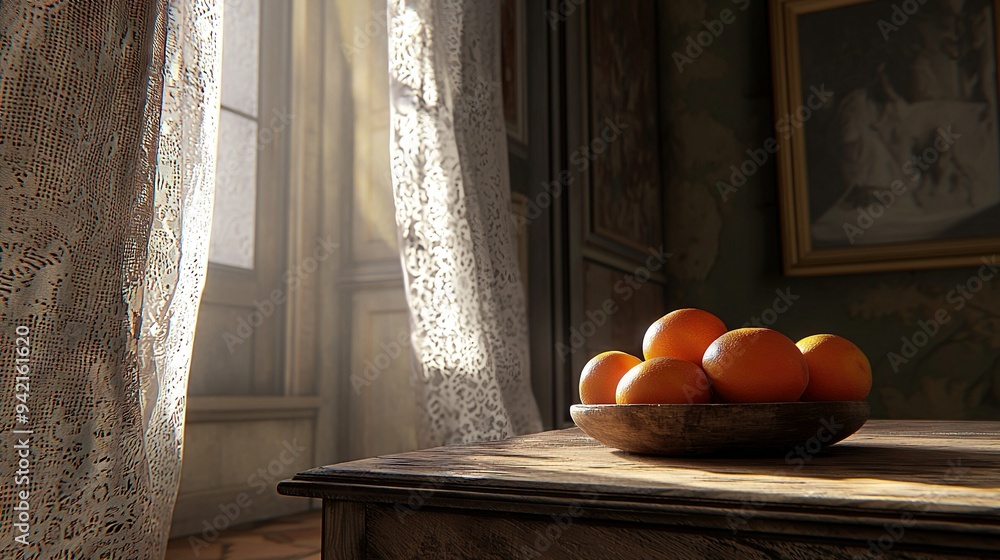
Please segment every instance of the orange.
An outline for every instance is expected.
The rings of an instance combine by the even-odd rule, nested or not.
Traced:
[[[711,392],[708,380],[700,367],[694,363],[670,357],[658,357],[643,362],[630,369],[618,384],[616,395],[616,404],[704,404],[711,402]]]
[[[712,342],[726,332],[726,326],[717,316],[699,309],[687,308],[670,312],[650,325],[645,334],[643,342],[643,354],[646,360],[657,357],[674,357],[700,365],[705,351]]]
[[[705,352],[702,363],[713,389],[724,402],[735,403],[789,402],[799,400],[809,382],[809,372],[806,360],[793,341],[779,332],[765,328],[740,328],[726,333],[713,342]]]
[[[856,401],[865,400],[872,386],[872,372],[869,360],[857,346],[848,340],[839,336],[830,334],[817,334],[802,339],[796,344],[805,358],[809,369],[809,384],[800,399],[804,401]]]
[[[616,389],[621,378],[634,366],[642,362],[639,358],[620,351],[607,351],[593,357],[584,367],[581,373],[579,385],[580,398],[583,404],[615,404]]]

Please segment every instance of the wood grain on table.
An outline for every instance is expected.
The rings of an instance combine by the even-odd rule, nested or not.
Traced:
[[[916,505],[925,513],[1000,516],[1000,422],[985,423],[873,420],[850,438],[812,457],[804,447],[801,454],[775,458],[674,458],[628,454],[603,446],[576,429],[547,432],[505,440],[446,447],[355,461],[304,471],[282,486],[290,493],[298,494],[317,483],[323,485],[356,484],[409,488],[416,482],[416,488],[476,492],[507,492],[559,498],[599,495],[598,500],[628,499],[662,502],[666,499],[713,502],[749,500],[774,504],[825,505],[862,510],[911,509]]]
[[[497,441],[451,446],[349,462],[305,471],[279,485],[280,493],[325,498],[329,549],[367,551],[329,558],[423,558],[441,546],[457,553],[442,558],[507,558],[546,548],[545,558],[645,558],[646,551],[669,549],[674,558],[1000,558],[1000,422],[871,421],[852,437],[813,456],[805,444],[783,456],[768,458],[676,458],[628,454],[601,445],[574,428]],[[550,550],[536,540],[555,526],[561,526]],[[344,520],[345,512],[355,512],[354,520]],[[887,543],[885,550],[878,549],[879,538]]]

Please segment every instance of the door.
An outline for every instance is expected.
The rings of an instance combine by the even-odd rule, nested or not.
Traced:
[[[551,149],[534,151],[528,203],[539,217],[530,224],[531,268],[530,306],[534,387],[547,424],[552,427],[572,426],[568,406],[578,402],[578,375],[589,358],[600,352],[615,349],[641,356],[641,340],[648,325],[665,312],[667,249],[665,235],[664,171],[659,140],[663,121],[659,107],[657,27],[659,4],[642,0],[592,0],[583,4],[553,1],[533,7],[529,23],[530,73],[547,77],[529,95],[538,139]]]

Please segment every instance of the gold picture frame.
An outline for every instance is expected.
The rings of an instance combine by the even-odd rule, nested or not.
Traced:
[[[953,21],[934,11],[951,7],[938,0],[834,0],[770,0],[770,9],[775,111],[776,148],[766,150],[776,154],[781,214],[783,266],[786,276],[824,275],[979,265],[1000,250],[1000,196],[1000,143],[997,137],[997,62],[1000,49],[1000,0],[980,0],[981,11],[958,14]],[[934,55],[931,41],[940,20],[993,35],[993,40],[976,42],[980,91],[962,89],[961,97],[948,98],[945,93],[920,88],[917,79],[906,79],[907,72],[916,75],[923,59]],[[932,130],[933,119],[946,116],[963,125],[981,104],[980,118],[992,119],[993,137],[973,135],[961,148],[948,122]],[[876,67],[877,77],[852,90],[842,87],[827,97],[807,81],[832,67],[842,86],[853,71],[865,77],[863,68]],[[903,158],[897,172],[890,164],[901,160],[876,157],[878,152],[856,157],[860,146],[876,146],[879,141],[867,142],[868,137],[890,139],[884,154],[903,155],[908,144],[919,159],[930,152],[936,161]],[[875,37],[868,52],[865,45],[845,47],[844,42],[859,36],[868,40],[857,25],[839,25],[862,15]],[[946,43],[939,58],[957,56],[955,67],[966,68],[962,33],[953,48]],[[823,42],[823,32],[840,27],[842,42]],[[900,94],[891,76],[904,75],[895,81],[912,86]],[[838,194],[843,191],[824,212],[820,200]],[[905,53],[916,52],[912,59],[897,56],[894,49]],[[970,153],[977,148],[981,154],[972,166]],[[917,37],[917,46],[890,41],[904,41]],[[855,224],[847,211],[858,210]],[[919,130],[916,143],[907,135]],[[843,239],[838,238],[837,226],[844,228]],[[873,119],[867,126],[863,114]],[[808,39],[804,47],[800,32]]]

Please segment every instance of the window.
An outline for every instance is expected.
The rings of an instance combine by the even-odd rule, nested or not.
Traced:
[[[190,396],[281,395],[284,391],[283,352],[283,309],[280,302],[273,301],[270,295],[279,285],[287,260],[284,234],[287,184],[287,134],[292,118],[288,108],[288,46],[289,3],[272,0],[228,0],[224,3],[221,104],[215,201],[209,257],[209,271],[198,321],[189,388]]]

